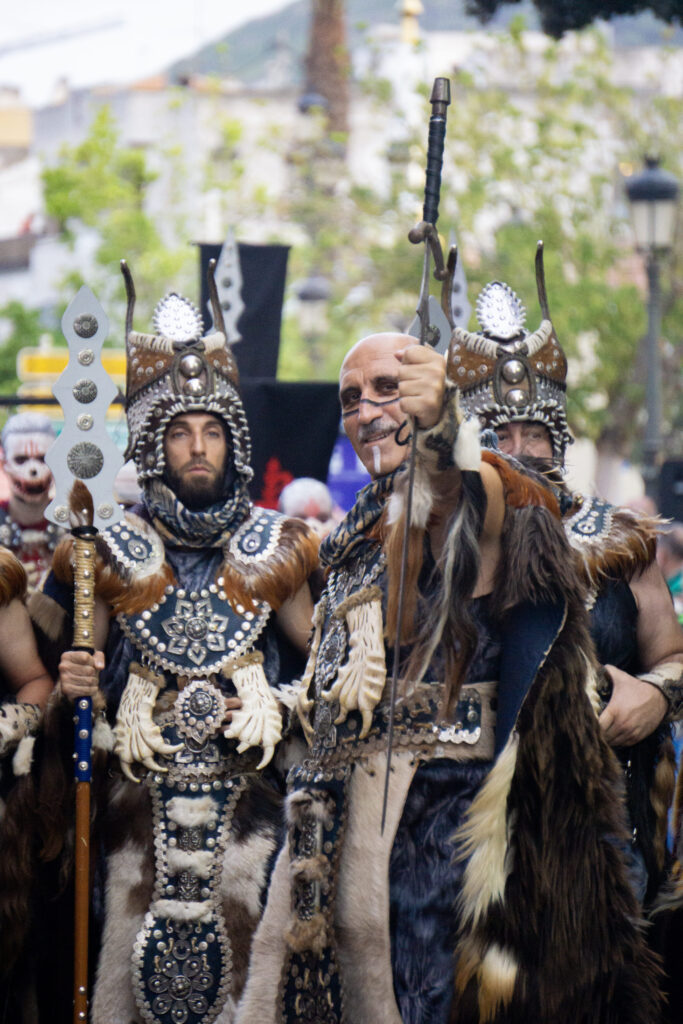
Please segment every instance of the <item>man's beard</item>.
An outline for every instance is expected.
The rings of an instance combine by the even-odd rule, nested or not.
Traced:
[[[178,472],[166,467],[164,474],[164,481],[175,494],[181,503],[189,510],[196,511],[206,508],[219,502],[224,495],[225,465],[216,475],[190,475],[186,477],[181,473],[195,463],[189,463]],[[198,461],[198,465],[206,465]]]

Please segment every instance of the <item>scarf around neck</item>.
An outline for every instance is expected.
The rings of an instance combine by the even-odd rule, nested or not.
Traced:
[[[343,562],[367,542],[367,532],[378,520],[383,511],[387,499],[393,489],[393,484],[400,467],[391,473],[373,480],[357,493],[355,504],[336,528],[321,544],[319,551],[320,560],[326,565],[333,566]]]
[[[152,523],[164,540],[178,546],[194,548],[222,547],[238,527],[249,516],[251,504],[245,484],[238,477],[228,498],[202,509],[192,510],[186,508],[173,491],[159,479],[148,480],[144,487],[144,501],[151,517]]]

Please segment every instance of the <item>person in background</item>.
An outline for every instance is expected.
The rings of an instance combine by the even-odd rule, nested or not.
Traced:
[[[315,478],[301,477],[288,484],[281,492],[278,504],[279,511],[286,515],[301,518],[323,539],[336,527],[343,517],[343,513],[334,503],[328,486]]]
[[[655,560],[657,533],[661,524],[630,509],[615,507],[597,498],[569,491],[563,476],[565,449],[572,439],[566,419],[566,359],[549,316],[543,271],[542,246],[539,242],[536,267],[539,298],[544,320],[533,334],[525,327],[526,309],[509,285],[497,281],[486,286],[477,300],[477,310],[500,309],[509,313],[508,318],[480,318],[480,332],[455,328],[450,358],[456,380],[462,381],[462,408],[495,435],[492,442],[504,453],[541,472],[554,487],[577,568],[586,586],[592,636],[603,672],[600,721],[604,734],[623,765],[630,816],[632,880],[639,899],[649,905],[666,877],[668,858],[666,845],[667,817],[673,794],[675,763],[670,724],[683,716],[683,634],[676,619],[662,574]]]
[[[683,523],[675,521],[662,530],[658,538],[657,551],[657,560],[673,600],[675,610],[679,619],[683,624]]]
[[[64,531],[45,519],[44,512],[50,500],[52,474],[45,461],[45,456],[55,437],[55,432],[49,417],[35,412],[25,412],[9,417],[0,436],[2,447],[0,463],[10,483],[10,498],[0,502],[0,544],[10,549],[26,569],[29,591],[33,591],[49,569],[54,551]]]

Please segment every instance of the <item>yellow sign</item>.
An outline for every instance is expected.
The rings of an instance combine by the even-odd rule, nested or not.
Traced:
[[[18,386],[17,395],[25,399],[35,399],[35,404],[22,403],[18,411],[28,411],[40,413],[48,416],[57,424],[63,420],[63,413],[60,405],[54,399],[51,389],[47,386],[41,386],[36,383],[28,383]],[[106,418],[107,423],[125,421],[125,414],[123,405],[119,403],[113,403],[107,411]],[[44,400],[48,398],[53,400],[51,404],[44,404]]]
[[[48,348],[44,349],[34,347],[21,349],[17,355],[17,377],[23,382],[37,381],[48,383],[55,382],[67,366],[69,356],[67,348]],[[102,349],[102,363],[107,373],[120,385],[125,384],[126,368],[126,357],[125,348]]]

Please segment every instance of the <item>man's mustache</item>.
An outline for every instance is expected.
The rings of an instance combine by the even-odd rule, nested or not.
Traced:
[[[179,472],[183,473],[194,468],[202,468],[216,474],[216,469],[208,461],[201,459],[191,459],[180,468]]]
[[[381,417],[380,419],[367,423],[360,424],[358,431],[358,439],[360,443],[367,443],[379,437],[388,433],[395,433],[397,429],[397,425],[395,421],[388,417]]]

